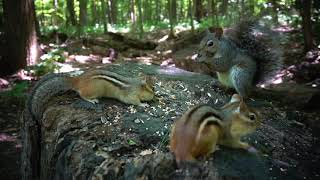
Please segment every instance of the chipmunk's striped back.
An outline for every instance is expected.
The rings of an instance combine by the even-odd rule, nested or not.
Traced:
[[[218,132],[210,128],[218,128],[222,128],[222,120],[218,111],[211,107],[206,105],[199,105],[189,110],[178,120],[174,124],[172,129],[170,147],[174,153],[178,162],[184,160],[190,160],[204,154],[209,154],[214,149],[211,149],[212,145],[204,145],[203,142],[206,141],[213,144],[214,138],[213,141],[204,138],[210,137],[213,131],[214,137],[218,138]]]

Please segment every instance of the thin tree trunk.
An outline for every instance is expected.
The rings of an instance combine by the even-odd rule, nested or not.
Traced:
[[[8,75],[14,73],[20,69],[26,67],[26,65],[31,65],[36,64],[38,57],[38,49],[39,51],[37,40],[35,23],[34,0],[26,0],[22,1],[14,0],[4,0],[3,2],[5,31],[6,44],[5,48],[5,53],[3,58],[0,62],[0,75]]]
[[[35,20],[35,24],[36,34],[38,37],[41,36],[40,25],[38,19],[36,15],[36,8],[34,3],[32,3],[32,10],[34,14],[33,15],[33,16]]]
[[[277,0],[271,0],[272,7],[273,13],[272,12],[273,22],[277,24],[278,24],[278,8],[279,6]]]
[[[110,3],[111,17],[110,15],[111,19],[110,23],[115,24],[117,24],[117,0],[111,0]]]
[[[174,24],[178,23],[177,22],[177,1],[175,0],[171,0],[171,13],[173,25]]]
[[[67,21],[71,23],[72,26],[76,26],[77,22],[76,24],[76,17],[74,7],[74,0],[67,0],[67,9],[68,13],[66,14],[68,14],[67,19]]]
[[[194,9],[192,2],[192,0],[189,0],[188,6],[189,12],[190,21],[191,29],[192,33],[194,33],[194,24],[193,19],[194,21],[193,14],[193,7]]]
[[[53,0],[53,4],[54,10],[52,18],[52,23],[54,26],[58,26],[58,18],[57,20],[58,16],[57,14],[58,12],[58,0]]]
[[[107,5],[106,0],[101,0],[101,4],[102,20],[104,29],[104,33],[107,33],[108,31],[108,21],[107,23],[108,18],[106,17],[107,15]]]
[[[312,32],[311,15],[311,0],[302,0],[302,7],[300,11],[301,13],[302,19],[302,23],[304,39],[304,51],[306,52],[312,49],[313,47],[313,36]]]
[[[80,12],[79,23],[81,27],[82,25],[82,27],[87,25],[87,6],[88,0],[80,0],[79,3]]]
[[[202,0],[194,0],[194,4],[193,2],[195,8],[193,9],[195,9],[194,13],[196,21],[201,22],[201,18],[203,17],[203,13]]]
[[[216,9],[216,5],[215,0],[210,0],[209,3],[210,1],[211,12],[210,10],[211,14],[212,22],[212,26],[216,26],[217,24],[217,20]]]
[[[130,15],[132,27],[131,28],[134,32],[136,29],[136,25],[137,21],[136,23],[137,20],[135,8],[135,0],[130,0]]]
[[[222,0],[222,3],[220,7],[220,14],[224,15],[223,16],[227,15],[228,9],[228,4],[229,4],[228,0]]]
[[[139,15],[139,20],[138,22],[140,31],[139,32],[139,37],[142,38],[143,36],[144,31],[143,26],[143,18],[142,9],[142,5],[141,1],[143,0],[137,0],[137,3]]]
[[[172,38],[174,37],[174,16],[173,18],[174,14],[173,16],[174,12],[173,8],[174,4],[173,6],[174,3],[172,2],[176,0],[169,0],[168,3],[169,16],[170,28],[170,32],[169,37]]]
[[[155,14],[156,18],[155,17],[156,21],[156,23],[157,25],[160,21],[160,9],[161,11],[160,4],[161,4],[160,0],[156,0],[156,10],[155,8],[156,12]]]
[[[95,0],[92,0],[91,3],[91,25],[94,26],[96,25],[99,14],[98,12],[97,14],[97,8]]]
[[[185,16],[184,15],[183,6],[184,8],[184,1],[180,1],[180,4],[179,9],[180,7],[179,12],[179,21],[182,20],[184,20]]]

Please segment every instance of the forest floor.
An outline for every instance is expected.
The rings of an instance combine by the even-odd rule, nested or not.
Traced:
[[[75,68],[87,68],[91,66],[96,66],[102,63],[121,63],[121,61],[136,61],[148,64],[156,64],[162,66],[175,66],[188,70],[199,72],[202,67],[196,67],[192,61],[192,55],[196,50],[196,44],[189,43],[185,48],[178,48],[174,51],[164,51],[164,49],[169,49],[174,42],[169,40],[167,44],[163,43],[163,47],[158,48],[155,50],[143,50],[129,49],[119,52],[115,51],[116,55],[112,55],[113,51],[109,48],[101,47],[98,45],[89,45],[82,41],[79,43],[75,41],[67,46],[66,51],[67,63],[62,67],[67,69],[71,64]],[[19,132],[19,127],[20,115],[24,107],[25,96],[19,96],[4,94],[0,94],[0,147],[0,179],[20,179],[19,171],[20,169],[20,159],[19,155],[21,150],[21,144]],[[298,34],[289,32],[286,34],[290,35],[290,43],[286,43],[285,62],[285,67],[283,73],[287,82],[291,81],[297,84],[306,86],[310,88],[314,86],[320,87],[320,51],[314,51],[309,53],[307,57],[302,56],[302,47],[295,36]],[[311,129],[312,133],[315,138],[320,138],[320,121],[318,113],[320,109],[319,105],[320,97],[312,94],[312,98],[298,106],[291,107],[293,109],[299,107],[302,112],[308,114],[307,121],[296,122],[297,126],[306,126]],[[17,74],[0,80],[0,88],[2,92],[13,87],[12,85],[22,81]],[[164,36],[166,32],[158,32],[150,35],[149,39],[160,39]],[[320,153],[320,144],[313,147],[315,153]],[[300,88],[299,94],[303,94],[305,90],[309,94],[309,89]],[[79,48],[86,44],[88,48],[79,52]],[[310,168],[314,168],[313,177],[317,172],[313,164]],[[51,48],[45,43],[46,51]],[[283,106],[288,106],[288,102],[284,102]],[[29,91],[25,89],[23,92],[24,95]],[[107,58],[102,55],[108,52]],[[78,51],[75,56],[72,54],[76,51]],[[159,54],[160,49],[163,53]]]

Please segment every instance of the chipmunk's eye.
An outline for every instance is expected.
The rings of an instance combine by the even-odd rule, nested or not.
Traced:
[[[249,113],[249,118],[251,121],[255,121],[256,119],[256,115],[253,113]]]
[[[210,39],[207,43],[207,46],[210,47],[214,45],[214,42],[211,40]]]

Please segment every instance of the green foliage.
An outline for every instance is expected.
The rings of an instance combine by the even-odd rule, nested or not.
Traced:
[[[36,66],[34,70],[35,75],[40,76],[46,74],[50,72],[54,72],[56,70],[61,68],[55,63],[56,62],[52,59],[47,59],[49,60],[46,60],[36,65]]]
[[[9,91],[4,92],[0,94],[2,96],[12,97],[16,97],[20,98],[21,97],[25,97],[25,93],[28,88],[29,84],[27,83],[29,82],[24,81],[20,82],[14,85],[14,87]]]
[[[132,146],[132,145],[136,145],[137,144],[134,140],[130,139],[128,140],[128,144]]]
[[[73,14],[67,7],[67,1],[39,0],[35,0],[37,18],[39,22],[41,31],[44,35],[48,34],[54,30],[68,35],[68,37],[96,36],[104,33],[104,29],[103,25],[106,21],[108,31],[115,32],[130,32],[133,36],[138,35],[144,37],[141,31],[147,32],[159,29],[170,29],[169,19],[172,14],[177,18],[173,23],[173,29],[177,31],[191,29],[191,19],[195,28],[206,28],[212,26],[216,26],[227,27],[240,20],[248,18],[252,16],[257,16],[266,19],[271,23],[277,24],[278,23],[296,28],[301,28],[302,20],[299,10],[301,10],[294,1],[282,0],[277,1],[263,0],[250,0],[246,1],[232,0],[227,1],[223,0],[213,0],[203,1],[200,7],[196,6],[195,0],[184,0],[176,1],[176,5],[170,13],[169,10],[169,5],[167,0],[137,0],[133,1],[125,0],[103,0],[107,2],[104,6],[101,0],[88,0],[87,7],[81,10],[81,12],[86,12],[87,24],[81,27],[78,25],[80,20],[80,5],[78,0],[73,0],[74,19],[77,21],[75,25],[71,25],[71,21],[70,14]],[[319,11],[314,4],[311,11],[314,30],[314,34],[319,37],[319,32],[315,31],[319,28]],[[199,13],[201,17],[194,17]],[[201,18],[201,22],[194,21]],[[59,2],[55,6],[54,2]],[[315,5],[316,0],[313,1]]]
[[[60,69],[60,66],[56,63],[61,63],[65,62],[65,58],[63,55],[64,50],[63,49],[55,48],[49,52],[41,56],[40,58],[42,61],[38,64],[35,66],[34,71],[35,75],[40,76],[50,72],[53,72]]]

